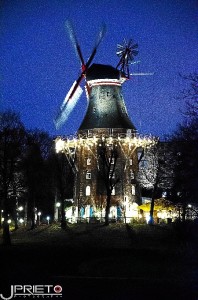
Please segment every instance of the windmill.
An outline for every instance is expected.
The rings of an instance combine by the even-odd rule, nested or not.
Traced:
[[[57,138],[56,143],[56,151],[64,152],[75,173],[74,198],[74,202],[77,208],[77,214],[82,204],[87,210],[86,217],[90,218],[90,205],[101,206],[107,201],[104,198],[107,192],[102,189],[105,185],[101,176],[98,156],[98,152],[102,142],[106,141],[106,147],[111,151],[114,146],[119,150],[118,167],[124,166],[121,183],[116,192],[115,203],[117,203],[117,199],[124,199],[126,205],[126,199],[131,199],[132,203],[136,201],[138,196],[135,193],[135,176],[133,176],[138,169],[138,161],[137,148],[141,147],[145,147],[153,142],[151,139],[140,137],[136,128],[129,117],[122,92],[122,84],[130,77],[129,66],[133,62],[134,58],[138,53],[137,46],[131,39],[128,43],[125,39],[122,45],[118,45],[117,55],[119,56],[119,61],[116,68],[110,65],[92,63],[94,57],[105,32],[104,25],[100,30],[97,41],[87,62],[84,61],[80,46],[77,40],[72,26],[70,22],[66,22],[66,26],[75,49],[75,51],[80,60],[81,66],[81,72],[79,76],[72,86],[62,104],[58,115],[55,120],[56,127],[59,128],[67,119],[82,93],[82,88],[79,86],[84,78],[86,80],[87,104],[86,112],[77,132],[73,138],[71,136],[65,139]]]
[[[95,44],[90,56],[86,63],[84,60],[80,46],[77,39],[72,25],[71,22],[67,20],[65,24],[67,30],[69,34],[70,39],[74,47],[76,54],[79,58],[81,63],[81,73],[79,77],[74,82],[66,96],[54,121],[55,125],[57,129],[61,127],[65,122],[68,118],[71,112],[77,103],[83,91],[81,87],[80,86],[81,81],[85,78],[87,71],[96,54],[97,50],[97,49],[103,38],[106,31],[106,29],[105,25],[102,26],[100,30]]]

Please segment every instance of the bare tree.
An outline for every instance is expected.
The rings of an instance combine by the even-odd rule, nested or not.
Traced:
[[[177,98],[178,98],[183,101],[185,101],[186,107],[184,114],[186,117],[190,119],[197,118],[198,114],[198,74],[196,73],[191,73],[191,74],[184,76],[181,75],[181,77],[189,82],[189,87],[183,90]]]
[[[161,191],[166,190],[166,191],[171,189],[173,178],[173,170],[170,164],[171,158],[169,148],[170,144],[166,142],[163,143],[158,141],[155,145],[148,149],[144,151],[144,156],[139,162],[139,169],[138,180],[141,187],[151,191],[151,197],[150,214],[149,225],[154,223],[153,215],[154,211],[155,200],[158,194],[159,190]]]

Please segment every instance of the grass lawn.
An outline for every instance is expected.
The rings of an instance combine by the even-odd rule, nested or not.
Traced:
[[[0,285],[1,289],[13,284],[59,284],[63,286],[63,295],[64,299],[107,299],[167,299],[192,299],[198,299],[197,242],[197,228],[191,227],[183,229],[172,225],[137,225],[111,224],[107,227],[97,224],[80,224],[68,225],[67,230],[62,230],[58,224],[40,226],[29,232],[25,227],[11,233],[12,246],[8,247],[0,245],[0,251],[1,259],[0,263],[1,277]]]

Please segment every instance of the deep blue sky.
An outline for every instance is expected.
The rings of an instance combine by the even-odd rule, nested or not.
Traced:
[[[93,47],[100,25],[104,22],[107,27],[107,33],[97,52],[94,62],[117,66],[118,60],[116,53],[116,44],[122,42],[123,38],[133,38],[139,45],[139,53],[135,60],[140,60],[141,64],[133,65],[130,72],[155,72],[154,76],[134,77],[123,85],[123,93],[129,114],[133,122],[141,133],[149,133],[162,136],[174,130],[181,117],[182,101],[175,98],[186,85],[185,81],[180,78],[178,74],[188,74],[197,70],[198,45],[198,3],[194,0],[99,0],[12,0],[3,0],[1,4],[1,44],[0,51],[1,63],[0,67],[1,89],[1,109],[12,109],[20,112],[23,121],[27,127],[32,128],[36,127],[46,131],[53,135],[76,133],[84,115],[87,101],[84,93],[67,123],[57,132],[52,121],[59,107],[73,82],[80,73],[80,65],[63,24],[68,18],[72,20],[85,58],[88,58]]]

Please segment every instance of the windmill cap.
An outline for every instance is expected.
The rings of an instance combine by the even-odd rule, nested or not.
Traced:
[[[119,70],[118,70],[113,67],[109,65],[97,64],[92,64],[90,68],[89,67],[86,73],[86,79],[87,81],[91,80],[100,79],[120,79],[120,74]]]

